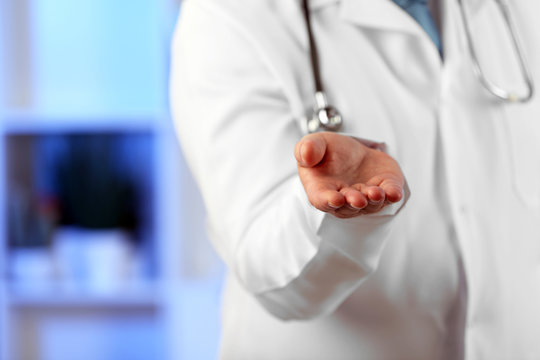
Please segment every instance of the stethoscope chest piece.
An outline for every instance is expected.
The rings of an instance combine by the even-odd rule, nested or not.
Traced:
[[[337,131],[341,128],[343,121],[342,117],[338,110],[334,107],[328,104],[325,93],[323,92],[316,92],[315,96],[316,106],[313,113],[312,117],[308,119],[307,129],[310,133],[322,131]]]

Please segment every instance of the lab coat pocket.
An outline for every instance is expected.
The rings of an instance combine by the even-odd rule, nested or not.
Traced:
[[[510,143],[512,166],[512,174],[514,190],[518,197],[526,206],[536,209],[540,209],[540,102],[536,101],[532,104],[509,104],[505,108],[508,138]]]

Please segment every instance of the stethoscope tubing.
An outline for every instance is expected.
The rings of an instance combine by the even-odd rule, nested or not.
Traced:
[[[486,90],[500,100],[512,103],[525,103],[529,101],[534,97],[535,89],[532,74],[525,57],[523,48],[514,22],[510,13],[510,9],[504,0],[494,0],[497,4],[503,18],[512,40],[512,44],[518,60],[522,77],[528,91],[523,95],[503,89],[488,79],[479,62],[464,4],[464,0],[457,0],[459,6],[466,38],[468,50],[472,61],[474,74]],[[313,77],[315,90],[315,105],[314,115],[308,119],[308,128],[309,132],[314,132],[323,130],[336,131],[342,126],[342,118],[338,110],[329,104],[327,98],[321,77],[321,73],[319,55],[313,33],[309,5],[309,0],[302,0],[302,10],[305,21],[309,46],[309,54]]]
[[[526,94],[521,96],[513,92],[503,89],[488,79],[480,64],[474,44],[467,14],[465,8],[463,0],[457,0],[458,2],[465,32],[468,48],[471,58],[475,75],[485,88],[498,99],[508,102],[516,102],[525,103],[531,100],[534,95],[534,84],[531,72],[526,60],[520,38],[508,6],[503,0],[495,0],[501,13],[512,40],[512,44],[518,60],[522,77],[527,89]]]
[[[310,59],[313,76],[315,87],[315,92],[324,92],[324,88],[322,83],[318,51],[314,38],[311,22],[310,10],[309,9],[308,0],[302,0],[302,11],[304,16],[306,27],[309,44],[310,54]]]

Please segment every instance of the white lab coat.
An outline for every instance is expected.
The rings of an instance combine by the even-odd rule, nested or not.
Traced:
[[[171,99],[180,142],[204,197],[212,241],[230,269],[224,296],[221,358],[234,360],[321,359],[417,360],[452,359],[540,359],[540,95],[528,104],[505,104],[495,100],[474,77],[456,0],[445,0],[442,5],[444,64],[429,37],[412,18],[390,0],[311,0],[312,21],[321,59],[321,71],[330,101],[341,111],[345,121],[343,133],[387,143],[388,151],[401,164],[412,194],[399,215],[395,206],[383,214],[341,220],[312,208],[298,179],[293,147],[305,132],[304,122],[313,105],[313,83],[307,48],[307,36],[298,0],[185,0],[173,45]],[[503,86],[523,89],[505,30],[492,0],[471,0],[467,2],[479,57],[489,77]],[[540,2],[535,0],[509,0],[536,83],[540,85]]]

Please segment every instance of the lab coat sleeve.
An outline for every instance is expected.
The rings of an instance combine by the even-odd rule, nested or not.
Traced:
[[[402,204],[387,208],[385,213],[342,220],[321,212],[311,206],[299,179],[293,152],[295,144],[303,135],[291,113],[290,106],[280,84],[247,30],[232,18],[204,3],[189,0],[184,2],[173,43],[171,82],[171,100],[176,128],[185,156],[199,186],[207,209],[212,241],[222,257],[243,285],[270,312],[281,319],[307,319],[333,312],[376,268],[385,242],[390,233],[394,214]]]

